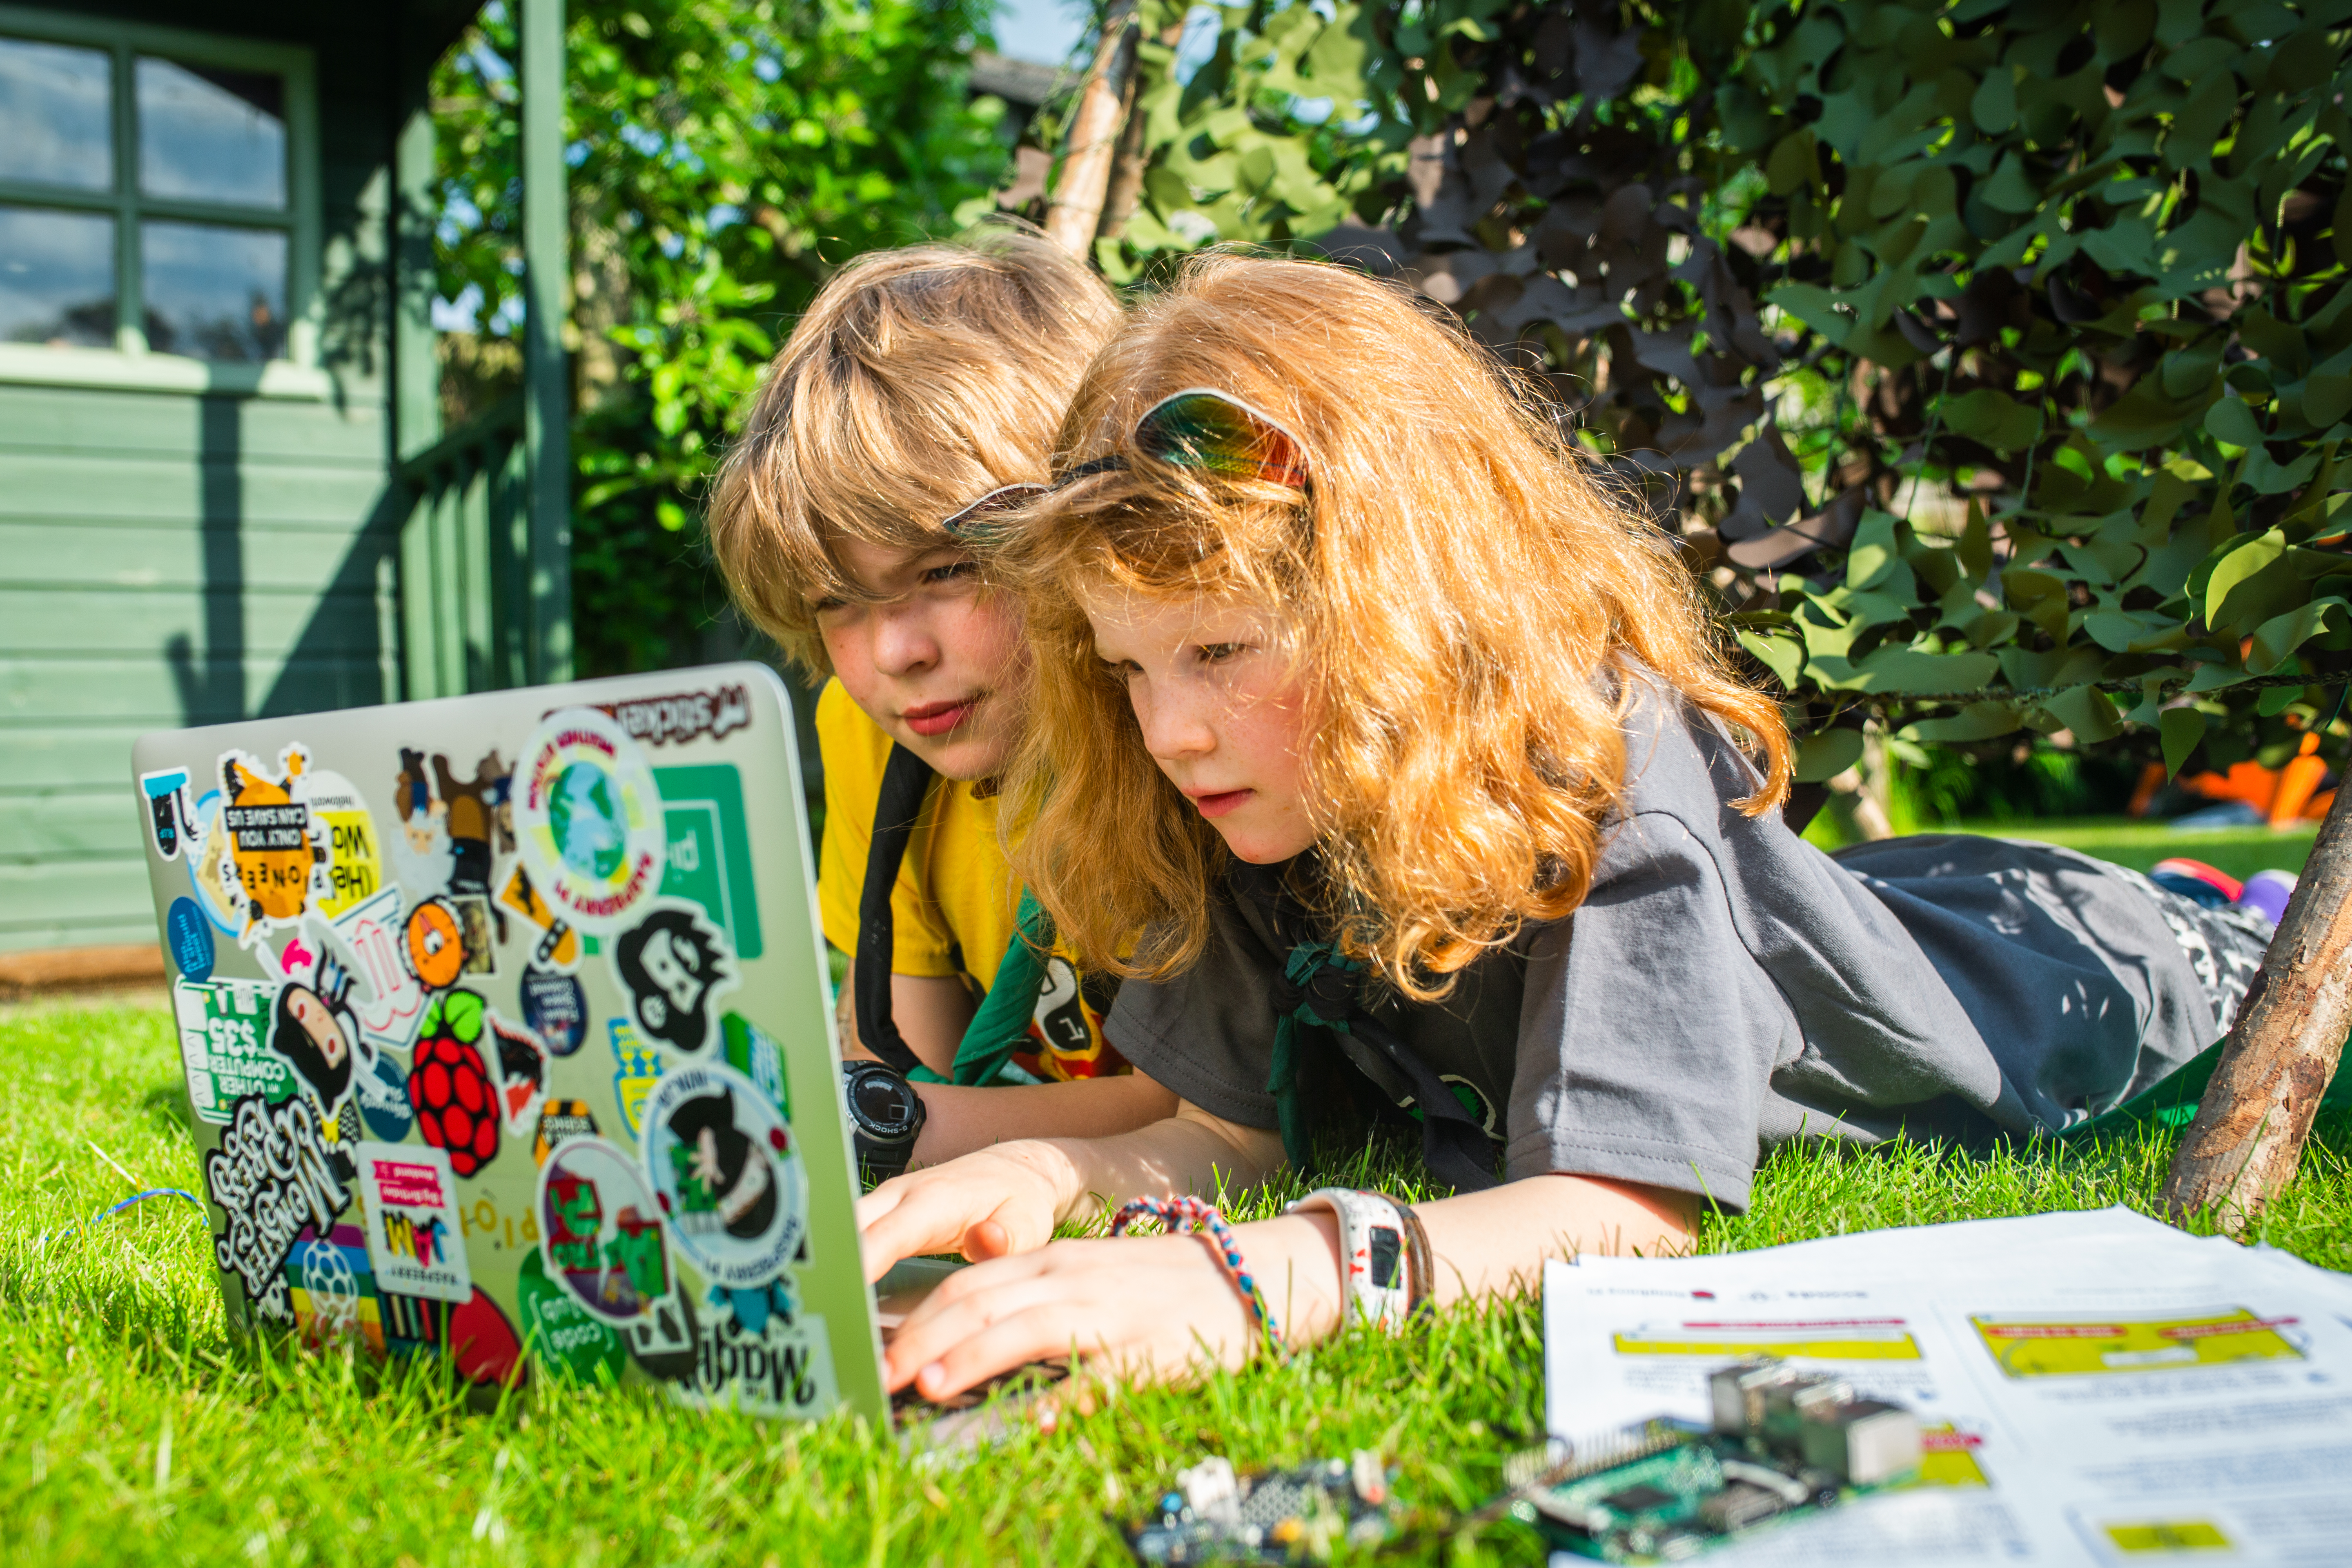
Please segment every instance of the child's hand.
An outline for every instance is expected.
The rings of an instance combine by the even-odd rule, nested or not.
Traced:
[[[1010,1142],[891,1179],[857,1200],[857,1213],[866,1273],[870,1283],[904,1258],[957,1252],[973,1262],[1040,1248],[1051,1238],[1062,1199],[1041,1145]]]
[[[1133,1378],[1169,1377],[1195,1367],[1241,1365],[1259,1341],[1255,1322],[1243,1299],[1200,1238],[1181,1237],[1058,1241],[1043,1248],[956,1272],[913,1310],[884,1351],[886,1383],[893,1393],[911,1383],[924,1398],[939,1400],[1034,1361],[1073,1354],[1096,1359],[1111,1375]]]

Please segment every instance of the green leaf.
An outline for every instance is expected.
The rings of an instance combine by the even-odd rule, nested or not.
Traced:
[[[1885,694],[1966,691],[1985,687],[2000,668],[1994,655],[1979,653],[1940,653],[1912,647],[1882,647],[1857,662],[1832,656],[1813,658],[1811,667],[1822,685],[1831,689]]]
[[[1988,136],[1998,136],[2006,132],[2015,123],[2017,108],[2014,76],[2009,64],[1998,62],[1989,68],[1970,100],[1970,114],[1977,127]]]
[[[2247,669],[2257,675],[2285,673],[2284,666],[2302,644],[2326,628],[2331,616],[2340,625],[2344,623],[2346,605],[2338,599],[2317,600],[2266,621],[2253,632],[2246,657]]]
[[[1836,728],[1817,732],[1802,741],[1796,762],[1795,775],[1799,783],[1823,783],[1846,771],[1860,760],[1865,738],[1858,729]]]
[[[2207,625],[2218,628],[2226,624],[2221,613],[2232,590],[2278,562],[2288,546],[2283,531],[2274,528],[2231,550],[2213,567],[2202,592],[2203,616]]]
[[[1741,647],[1771,670],[1785,689],[1795,690],[1800,688],[1800,678],[1805,658],[1804,649],[1795,639],[1782,637],[1773,637],[1742,629],[1735,633]]]
[[[2071,731],[2078,742],[2094,744],[2112,738],[2122,731],[2112,701],[2094,686],[2086,684],[2073,687],[2042,705]]]
[[[2158,721],[2161,746],[2168,776],[2175,775],[2203,740],[2207,726],[2205,715],[2193,707],[2183,706],[2164,710]]]
[[[2213,403],[2203,422],[2205,432],[2218,440],[2241,448],[2258,447],[2267,438],[2252,411],[2242,399],[2224,395]]]
[[[1944,423],[1959,434],[2002,451],[2020,451],[2034,444],[2042,429],[2042,416],[2002,392],[1990,388],[1982,388],[1942,400],[1941,407]]]
[[[1990,700],[1970,704],[1951,715],[1917,721],[1899,732],[1905,737],[1927,743],[1946,744],[1994,739],[2015,731],[2021,724],[2014,704],[2007,700]]]

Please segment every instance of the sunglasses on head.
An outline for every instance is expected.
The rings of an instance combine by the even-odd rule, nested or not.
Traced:
[[[1171,467],[1215,474],[1222,478],[1273,483],[1307,493],[1310,487],[1304,445],[1277,421],[1238,399],[1210,388],[1181,390],[1154,405],[1139,418],[1129,443],[1138,454]],[[1129,458],[1116,452],[1076,466],[1064,480],[1129,468]]]
[[[1001,512],[1016,509],[1048,492],[1051,487],[1044,484],[1031,482],[1006,485],[987,492],[942,520],[940,526],[950,533],[960,533],[982,519]]]

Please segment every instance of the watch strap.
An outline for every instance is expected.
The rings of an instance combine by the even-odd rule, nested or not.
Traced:
[[[1411,1232],[1397,1205],[1381,1193],[1326,1186],[1288,1205],[1287,1213],[1325,1207],[1334,1214],[1339,1224],[1345,1317],[1350,1322],[1393,1331],[1404,1324],[1412,1303],[1411,1289],[1412,1272]]]

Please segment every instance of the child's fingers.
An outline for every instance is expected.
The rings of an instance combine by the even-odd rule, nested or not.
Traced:
[[[1005,1226],[995,1218],[982,1220],[966,1231],[961,1253],[969,1261],[977,1262],[991,1260],[1011,1255],[1015,1249],[1012,1237]]]
[[[1045,1359],[1112,1349],[1091,1342],[1101,1332],[1088,1325],[1066,1300],[1043,1300],[997,1320],[978,1332],[957,1341],[939,1357],[917,1368],[912,1379],[918,1394],[935,1400],[952,1396],[985,1380]],[[1123,1363],[1134,1358],[1112,1354]]]

